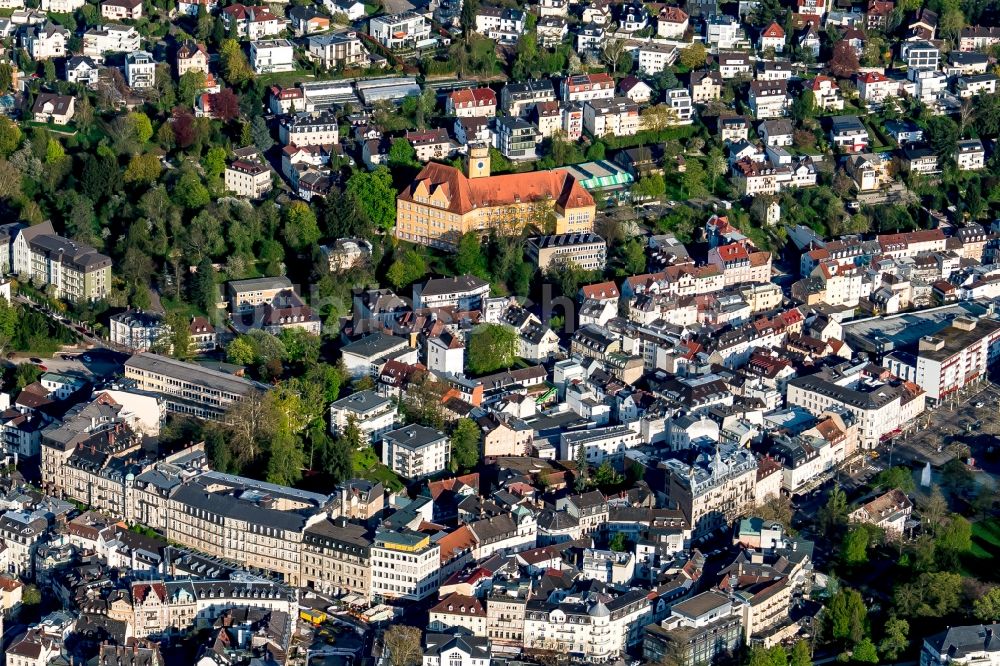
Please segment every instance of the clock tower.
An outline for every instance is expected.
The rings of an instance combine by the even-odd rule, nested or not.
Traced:
[[[467,177],[471,179],[486,177],[490,176],[490,162],[489,149],[487,145],[483,143],[469,143],[468,148]]]

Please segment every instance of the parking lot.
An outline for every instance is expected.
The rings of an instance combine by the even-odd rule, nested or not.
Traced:
[[[991,465],[989,450],[994,447],[1000,432],[1000,386],[992,382],[983,382],[960,395],[926,411],[913,425],[892,443],[882,447],[881,453],[891,455],[895,464],[910,462],[922,464],[929,461],[935,467],[939,467],[956,457],[964,457],[965,447],[978,464]]]

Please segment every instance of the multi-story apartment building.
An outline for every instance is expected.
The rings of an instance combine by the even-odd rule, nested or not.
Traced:
[[[426,283],[415,285],[413,292],[413,305],[415,309],[434,308],[455,308],[460,311],[481,310],[490,294],[490,283],[475,276],[466,274],[449,278],[430,278]]]
[[[570,595],[558,603],[542,599],[532,599],[527,602],[524,623],[524,651],[530,654],[552,652],[575,655],[587,663],[609,663],[625,654],[627,650],[639,644],[642,639],[642,627],[652,620],[652,611],[647,590],[634,589],[604,601],[579,593]]]
[[[342,518],[321,520],[306,527],[302,540],[301,571],[301,585],[324,594],[339,596],[350,594],[358,595],[368,601],[371,597],[372,570],[371,565],[371,552],[372,542],[367,528]]]
[[[488,618],[485,605],[477,598],[456,593],[452,593],[445,597],[435,606],[430,610],[428,630],[442,632],[457,629],[465,629],[475,636],[485,638],[487,634]]]
[[[781,80],[767,81],[756,80],[751,82],[749,100],[749,105],[755,117],[759,119],[776,118],[784,116],[788,110],[790,100],[787,91],[787,83]]]
[[[657,35],[666,39],[681,39],[687,31],[690,23],[688,14],[678,7],[667,6],[662,8],[657,16]]]
[[[250,63],[254,72],[258,74],[293,71],[295,67],[294,46],[288,39],[273,39],[269,40],[255,40],[250,43]]]
[[[450,458],[450,442],[444,434],[434,429],[419,425],[413,424],[385,433],[382,437],[382,463],[404,478],[414,480],[433,475],[446,469]]]
[[[412,48],[420,42],[429,38],[431,34],[431,25],[425,16],[411,11],[372,18],[369,22],[369,35],[383,46],[390,49],[403,48]]]
[[[333,436],[341,435],[350,422],[354,423],[364,438],[371,442],[378,442],[384,434],[394,429],[398,422],[398,411],[395,402],[370,390],[364,390],[333,402],[330,406],[330,429]]]
[[[597,74],[584,74],[568,76],[562,83],[562,88],[561,92],[563,101],[572,102],[584,102],[602,99],[612,99],[615,95],[615,83],[613,78],[604,72]]]
[[[556,101],[556,94],[551,79],[540,79],[516,83],[508,83],[501,91],[501,106],[507,115],[516,116],[524,116],[536,103]]]
[[[475,18],[475,31],[501,44],[516,44],[525,31],[527,14],[522,10],[506,7],[480,7]]]
[[[554,262],[569,261],[586,270],[604,270],[607,260],[607,242],[595,233],[564,234],[536,237],[532,237],[527,240],[527,255],[540,270],[547,270]]]
[[[397,220],[395,233],[399,239],[450,249],[455,247],[459,238],[468,231],[497,230],[504,234],[519,233],[523,227],[541,216],[554,216],[556,234],[592,231],[596,207],[593,198],[566,170],[556,170],[491,176],[488,151],[485,146],[470,146],[467,173],[444,164],[428,163],[411,184],[397,196]]]
[[[1000,321],[992,318],[976,318],[963,315],[952,320],[951,325],[933,334],[920,338],[916,354],[893,353],[886,357],[887,368],[901,379],[913,382],[926,392],[926,398],[936,403],[974,381],[981,380],[1000,357]]]
[[[137,389],[162,395],[166,402],[167,410],[206,419],[215,419],[221,417],[227,408],[257,391],[266,390],[264,386],[246,379],[191,363],[187,363],[153,353],[138,353],[127,359],[124,368],[125,379],[134,381]]]
[[[279,575],[287,585],[299,586],[302,577],[301,556],[305,529],[326,519],[324,509],[332,499],[328,496],[214,472],[204,472],[189,479],[172,478],[162,470],[137,476],[134,494],[136,520],[157,530],[167,539],[213,556],[235,561],[241,565],[265,570]]]
[[[730,49],[743,39],[743,32],[739,20],[734,17],[724,14],[713,14],[705,19],[705,40],[706,44],[722,49]]]
[[[141,0],[105,0],[100,3],[102,17],[112,20],[137,20],[143,17],[143,4]]]
[[[585,453],[588,464],[598,467],[606,461],[618,468],[624,468],[624,455],[626,450],[640,445],[642,441],[638,433],[627,426],[612,426],[610,427],[590,429],[578,432],[564,432],[560,437],[560,450],[559,454],[561,460],[577,460],[582,447]]]
[[[715,246],[709,251],[707,263],[718,267],[723,273],[725,286],[753,283],[766,283],[770,281],[771,275],[771,255],[767,252],[751,252],[744,244],[738,243]]]
[[[220,15],[226,30],[231,30],[234,25],[236,34],[241,40],[258,40],[268,37],[278,35],[285,27],[286,21],[271,13],[266,6],[248,6],[240,3],[236,3],[222,9]]]
[[[857,81],[859,96],[868,106],[880,106],[889,97],[899,96],[900,84],[898,80],[888,78],[879,72],[871,71],[857,75]]]
[[[614,136],[634,136],[641,129],[641,122],[638,105],[626,97],[612,97],[599,99],[586,102],[583,107],[584,127],[593,137]]]
[[[336,145],[339,140],[339,133],[338,126],[335,116],[331,113],[321,113],[315,114],[299,113],[289,118],[283,118],[279,126],[279,139],[283,145],[307,146],[318,145]]]
[[[496,93],[490,88],[483,87],[458,90],[449,94],[446,100],[446,112],[457,117],[492,117],[496,115],[497,103]]]
[[[839,366],[827,368],[816,374],[791,379],[787,385],[787,405],[799,406],[818,416],[829,410],[842,409],[852,413],[858,425],[859,444],[864,448],[870,449],[886,438],[894,434],[924,411],[926,392],[914,383],[897,380],[889,382],[868,375],[863,364],[852,366],[846,363]]]
[[[754,504],[757,466],[756,458],[747,450],[729,445],[718,444],[713,452],[703,451],[691,465],[678,460],[668,460],[664,464],[669,474],[669,498],[679,507],[692,528],[692,538],[697,539],[705,537],[724,526]]]
[[[680,651],[685,663],[697,664],[714,662],[720,655],[736,653],[743,642],[742,616],[732,600],[726,595],[714,590],[710,590],[675,604],[671,607],[669,616],[659,625],[654,624],[647,626],[642,655],[649,661],[657,662],[667,655],[677,654],[675,646],[680,646]]]
[[[281,293],[294,289],[291,282],[285,275],[268,278],[253,278],[242,280],[232,280],[227,283],[227,298],[231,313],[248,313],[273,302]]]
[[[248,160],[237,160],[226,167],[224,174],[224,184],[226,190],[233,193],[237,196],[252,199],[259,199],[272,189],[272,178],[270,169],[262,163]]]
[[[903,42],[901,49],[903,59],[907,64],[907,71],[926,70],[933,71],[938,69],[940,60],[940,49],[926,41],[919,40],[910,42]]]
[[[685,88],[677,88],[666,91],[665,103],[670,109],[672,116],[671,123],[678,125],[688,125],[693,123],[694,115],[694,110],[693,101],[689,91]]]
[[[208,61],[209,59],[206,47],[193,41],[189,40],[184,42],[178,49],[176,56],[176,65],[178,78],[190,71],[198,71],[209,74]]]
[[[966,27],[962,30],[959,43],[959,49],[963,52],[983,50],[1000,42],[1000,27],[992,26],[983,26],[978,25]]]
[[[997,666],[1000,662],[1000,624],[995,623],[987,625],[971,625],[950,627],[944,631],[924,639],[920,657],[920,666]]]
[[[83,36],[83,55],[94,58],[100,61],[105,53],[121,53],[130,54],[140,49],[140,35],[134,27],[121,25],[106,25],[88,30]]]
[[[137,50],[126,54],[125,66],[126,81],[131,88],[137,89],[152,88],[155,84],[155,73],[156,63],[151,54],[146,51]]]
[[[697,103],[703,103],[714,100],[720,99],[723,81],[721,75],[717,72],[692,72],[689,87],[693,101]]]
[[[679,56],[679,51],[675,46],[653,43],[641,45],[637,51],[638,71],[643,74],[654,75],[664,71],[667,67],[672,66]],[[669,9],[678,9],[674,7]]]
[[[418,601],[436,594],[439,586],[440,548],[437,543],[432,543],[428,535],[403,528],[403,530],[378,530],[371,548],[371,594],[384,599]]]
[[[338,67],[349,67],[363,63],[367,56],[367,52],[355,30],[313,36],[308,37],[307,54],[310,59],[320,63],[323,68],[334,69]]]
[[[52,288],[56,298],[74,302],[96,301],[107,297],[111,287],[111,259],[92,248],[55,234],[51,222],[47,221],[37,225],[22,228],[18,231],[11,244],[10,254],[12,270],[22,278],[44,288]]]
[[[152,313],[147,313],[140,310],[129,310],[113,315],[110,319],[110,341],[132,353],[143,351],[148,351],[155,345],[164,341],[170,330],[162,316]]]
[[[960,98],[971,98],[980,95],[991,95],[996,93],[998,80],[996,76],[988,73],[982,74],[973,74],[960,76],[955,83],[955,88]]]
[[[955,155],[955,160],[959,169],[964,170],[979,170],[985,167],[985,150],[982,142],[978,139],[958,140]]]
[[[5,546],[5,558],[7,566],[7,571],[28,579],[32,578],[34,571],[34,556],[40,541],[48,530],[48,523],[44,513],[10,510],[0,515],[0,538]]]
[[[749,52],[735,51],[720,51],[717,58],[719,66],[719,70],[718,74],[725,80],[731,79],[741,76],[750,76],[753,70],[753,64]]]
[[[21,43],[33,60],[38,61],[65,57],[67,53],[66,48],[70,35],[69,30],[51,22],[47,21],[40,24],[27,26],[21,37]]]
[[[495,131],[497,149],[507,158],[513,160],[528,160],[535,159],[537,144],[540,140],[540,135],[535,126],[520,117],[505,117],[496,119]]]

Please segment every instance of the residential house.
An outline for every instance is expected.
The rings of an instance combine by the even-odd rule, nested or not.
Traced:
[[[658,14],[656,19],[657,23],[657,36],[667,39],[682,39],[689,27],[689,16],[680,7],[665,5]]]
[[[985,150],[982,143],[979,139],[958,140],[955,156],[955,160],[957,165],[960,170],[978,170],[984,168],[985,164]]]
[[[457,117],[492,117],[496,115],[497,105],[497,100],[495,92],[491,88],[485,87],[463,89],[450,93],[446,98],[446,112]]]
[[[143,5],[142,0],[104,0],[100,3],[101,13],[101,17],[112,20],[137,20],[143,17]]]
[[[32,109],[32,117],[35,123],[52,123],[58,125],[66,125],[73,117],[75,110],[75,100],[73,96],[50,93],[39,93],[35,99]]]
[[[854,153],[867,151],[869,144],[869,137],[867,129],[857,116],[833,116],[831,120],[830,138],[833,144],[845,152]]]
[[[787,93],[787,84],[783,81],[762,81],[756,80],[751,82],[750,88],[749,106],[757,119],[777,118],[785,115],[790,104],[790,100]]]

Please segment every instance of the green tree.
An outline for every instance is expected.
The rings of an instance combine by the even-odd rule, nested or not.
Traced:
[[[284,207],[284,220],[283,235],[286,242],[291,248],[299,252],[306,252],[316,245],[322,235],[314,212],[306,202],[296,201]]]
[[[589,464],[587,458],[587,447],[582,445],[577,448],[575,460],[576,466],[576,472],[574,482],[574,489],[579,493],[584,491],[588,485],[589,475]]]
[[[856,644],[852,652],[851,659],[853,663],[875,664],[879,664],[879,658],[875,646],[869,638],[865,638]]]
[[[642,242],[634,238],[626,242],[623,246],[623,258],[625,266],[625,272],[630,275],[637,275],[645,273],[646,269],[646,258],[645,249]]]
[[[588,148],[586,152],[586,159],[590,161],[599,161],[605,159],[606,148],[604,143],[599,140],[595,140]]]
[[[820,511],[820,521],[824,529],[831,530],[843,525],[846,521],[847,517],[847,502],[846,493],[838,487],[834,487],[831,491],[830,495],[826,504]]]
[[[135,141],[141,146],[149,142],[153,135],[152,123],[147,115],[141,112],[130,112],[127,118],[129,128]]]
[[[983,623],[994,623],[1000,620],[1000,587],[991,587],[984,595],[973,601],[973,614],[977,620]]]
[[[159,178],[162,172],[162,165],[159,158],[155,154],[149,153],[134,155],[130,160],[126,168],[124,175],[124,183],[132,183],[151,184],[156,182]]]
[[[197,209],[205,207],[210,201],[210,195],[207,189],[204,185],[199,175],[193,170],[185,170],[180,177],[177,182],[174,189],[174,199],[181,205],[189,209]]]
[[[682,176],[682,180],[684,188],[688,196],[693,198],[706,196],[708,192],[705,182],[706,178],[706,173],[700,161],[696,159],[691,159],[687,161],[685,170]]]
[[[957,143],[960,137],[958,124],[948,116],[933,116],[927,120],[925,130],[926,139],[930,146],[942,161],[948,162],[953,161]]]
[[[884,636],[882,640],[879,644],[879,651],[886,660],[891,661],[895,661],[905,652],[909,645],[909,638],[910,628],[909,623],[905,620],[892,616],[887,621],[884,628]]]
[[[846,588],[842,588],[835,593],[828,604],[826,616],[830,631],[830,636],[835,640],[845,643],[858,643],[866,636],[867,610],[861,595],[858,591]]]
[[[389,165],[394,168],[415,166],[418,162],[415,150],[409,141],[405,138],[400,137],[392,140],[388,156]]]
[[[0,63],[0,94],[5,93],[11,88],[13,79],[13,68],[11,64],[7,63]]]
[[[182,104],[187,105],[193,104],[194,100],[205,88],[205,73],[200,70],[189,70],[179,78],[177,89],[177,95]]]
[[[216,282],[216,272],[210,258],[206,256],[199,262],[192,284],[192,302],[203,311],[211,317],[215,314],[219,296],[218,288]]]
[[[944,617],[956,611],[962,603],[962,578],[960,574],[949,572],[924,572],[914,581],[898,585],[894,593],[894,603],[899,615],[909,618],[937,618]]]
[[[844,539],[842,546],[841,554],[843,562],[848,566],[856,566],[868,562],[868,548],[870,536],[865,526],[861,525],[854,525],[847,533]]]
[[[815,94],[807,88],[798,98],[794,103],[792,109],[792,114],[796,119],[800,121],[814,116],[816,112]]]
[[[475,469],[479,462],[480,456],[480,439],[481,431],[478,425],[470,418],[461,418],[457,422],[451,434],[451,455],[450,464],[452,471],[469,470]]]
[[[388,270],[386,276],[390,283],[398,289],[413,283],[427,274],[427,265],[423,255],[412,249],[408,249],[400,256],[395,258]]]
[[[5,353],[15,336],[20,318],[19,308],[15,305],[8,302],[6,298],[0,297],[0,354]]]
[[[652,173],[641,177],[635,185],[633,191],[642,196],[652,199],[660,199],[666,194],[666,186],[662,174]]]
[[[959,557],[970,550],[972,543],[972,530],[969,521],[956,513],[945,524],[938,534],[936,540],[936,548],[937,554],[943,568],[949,569],[958,567]]]
[[[256,350],[252,342],[245,336],[237,336],[226,348],[226,355],[227,361],[233,364],[243,366],[248,366],[254,364],[256,357]]]
[[[240,87],[253,78],[253,72],[245,54],[236,39],[224,39],[220,46],[219,55],[223,76],[231,86]]]
[[[6,116],[0,116],[0,156],[7,157],[15,151],[20,144],[22,137],[22,132],[16,123]]]
[[[358,170],[347,180],[347,191],[357,204],[361,216],[373,227],[386,231],[391,230],[396,221],[396,208],[395,201],[397,193],[393,185],[391,173],[386,167],[380,166],[370,173]]]
[[[459,240],[454,260],[455,271],[459,274],[471,274],[485,280],[489,280],[488,262],[483,252],[482,244],[479,235],[474,232],[466,232]]]
[[[915,483],[911,472],[907,467],[901,466],[896,466],[883,470],[876,478],[875,487],[885,490],[898,489],[905,493],[909,493],[915,491]]]
[[[510,328],[496,324],[486,324],[476,328],[468,338],[467,359],[467,366],[472,373],[479,375],[488,373],[512,366],[517,358],[518,342],[517,334]]]
[[[690,46],[681,50],[679,60],[680,64],[689,69],[697,69],[704,68],[707,60],[707,52],[703,44],[696,42]]]
[[[625,552],[626,548],[626,543],[625,534],[622,532],[615,532],[609,542],[609,549],[615,552]]]
[[[227,152],[222,146],[213,146],[207,152],[202,161],[202,164],[206,175],[210,181],[220,178],[224,172],[226,167]]]
[[[790,657],[790,666],[812,666],[812,656],[808,640],[800,640],[793,646]]]
[[[186,316],[180,312],[172,312],[166,318],[166,322],[170,329],[170,341],[173,357],[183,360],[189,359],[192,355],[192,343],[190,330]]]

